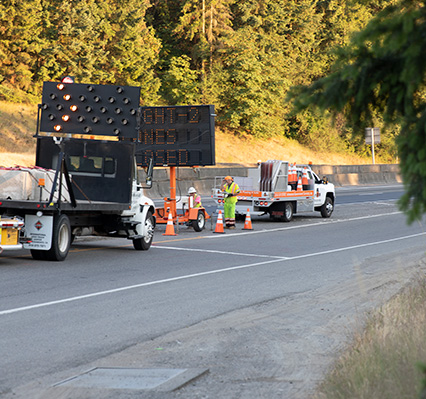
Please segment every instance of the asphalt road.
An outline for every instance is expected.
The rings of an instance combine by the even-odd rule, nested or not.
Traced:
[[[347,337],[349,327],[361,314],[384,301],[425,266],[420,262],[424,255],[426,234],[423,222],[408,226],[395,204],[402,192],[402,186],[338,188],[335,212],[330,219],[323,219],[317,214],[296,215],[291,223],[272,222],[266,217],[253,217],[253,231],[242,230],[242,221],[236,230],[214,235],[210,222],[202,233],[196,233],[192,228],[180,227],[178,236],[163,236],[165,225],[157,227],[152,248],[146,252],[134,251],[130,241],[118,239],[77,239],[66,261],[57,263],[32,260],[25,250],[0,256],[0,398],[53,397],[48,388],[57,382],[99,365],[127,367],[195,367],[209,369],[209,373],[192,384],[172,393],[145,392],[143,398],[202,398],[206,397],[237,398],[282,397],[305,398],[318,382]],[[81,396],[69,391],[65,397],[109,397],[109,391],[92,391]],[[114,392],[113,398],[134,397]],[[204,202],[208,209],[212,207],[207,197]]]

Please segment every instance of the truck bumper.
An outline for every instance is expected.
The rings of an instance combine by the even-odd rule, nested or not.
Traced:
[[[13,245],[4,245],[0,246],[0,254],[5,250],[18,250],[22,249],[22,244],[17,244]]]

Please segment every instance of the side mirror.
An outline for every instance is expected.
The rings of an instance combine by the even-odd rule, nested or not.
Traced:
[[[152,188],[153,166],[153,158],[150,158],[148,166],[146,170],[146,174],[145,185],[142,187],[148,189]]]

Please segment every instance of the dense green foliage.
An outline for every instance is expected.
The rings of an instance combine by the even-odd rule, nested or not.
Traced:
[[[382,116],[385,123],[391,126],[400,125],[400,130],[397,140],[402,175],[406,187],[406,191],[400,202],[401,208],[406,211],[411,222],[426,212],[426,30],[426,6],[424,1],[412,0],[394,1],[374,18],[361,32],[354,37],[350,45],[340,51],[330,74],[307,86],[294,89],[291,96],[294,100],[297,113],[313,105],[323,110],[334,109],[337,114],[343,112],[353,125],[362,128],[374,122],[378,115]]]
[[[215,104],[218,125],[235,132],[242,132],[259,137],[282,135],[296,139],[303,143],[328,149],[362,152],[368,149],[361,140],[351,139],[352,127],[342,118],[333,126],[327,113],[317,113],[310,110],[288,117],[289,107],[285,100],[288,91],[293,85],[308,84],[328,73],[337,55],[329,51],[335,46],[347,44],[353,32],[359,31],[389,0],[119,0],[72,0],[65,2],[58,0],[1,0],[0,9],[0,99],[11,101],[27,101],[36,102],[39,98],[43,81],[57,80],[66,75],[73,75],[77,81],[105,84],[116,83],[142,87],[141,104]]]

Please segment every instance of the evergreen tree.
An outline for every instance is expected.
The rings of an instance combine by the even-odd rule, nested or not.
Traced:
[[[424,55],[426,48],[426,7],[424,1],[410,0],[402,0],[387,7],[368,23],[365,29],[352,40],[351,45],[341,49],[331,74],[318,80],[309,86],[294,88],[291,94],[296,110],[302,110],[314,105],[322,110],[332,109],[336,112],[343,112],[349,120],[363,132],[363,128],[371,124],[376,114],[381,114],[388,125],[400,124],[401,128],[398,142],[401,170],[406,191],[400,202],[401,207],[407,214],[410,222],[419,217],[426,211],[426,62]]]
[[[0,5],[0,98],[9,101],[25,101],[25,93],[38,94],[37,89],[39,86],[35,76],[35,71],[37,67],[39,53],[45,45],[41,36],[41,0],[3,0]]]
[[[183,4],[180,18],[174,29],[174,33],[179,37],[184,40],[185,46],[180,45],[185,54],[190,56],[193,61],[193,65],[199,72],[201,95],[200,102],[204,103],[211,102],[210,87],[211,70],[214,60],[214,53],[216,49],[221,47],[221,39],[224,34],[231,31],[231,16],[229,7],[235,0],[186,0]]]
[[[97,0],[102,8],[104,18],[109,22],[104,24],[102,35],[105,45],[103,50],[107,57],[106,61],[101,63],[103,69],[109,72],[108,82],[115,83],[137,86],[141,86],[141,100],[143,104],[156,104],[159,100],[158,93],[160,82],[155,73],[155,68],[158,61],[160,42],[155,37],[153,29],[148,27],[145,22],[145,15],[149,5],[149,0],[111,0],[103,1]]]
[[[315,65],[314,51],[316,47],[315,35],[318,30],[320,19],[311,0],[277,0],[255,1],[237,1],[232,9],[234,13],[234,32],[226,39],[223,58],[228,80],[224,85],[228,88],[223,93],[224,110],[220,119],[234,129],[239,128],[255,136],[268,136],[285,133],[286,125],[284,118],[284,99],[286,91],[295,82],[306,79],[318,69]]]
[[[372,17],[372,13],[377,12],[388,0],[366,1],[323,0],[316,2],[316,28],[315,41],[307,61],[307,67],[301,69],[302,75],[293,81],[293,85],[307,84],[325,75],[329,72],[335,58],[335,53],[331,50],[337,45],[343,46],[348,44],[352,35],[364,27]],[[363,141],[353,137],[353,127],[347,123],[343,115],[338,115],[339,123],[334,124],[328,112],[315,112],[310,109],[288,118],[288,126],[287,135],[296,139],[303,144],[336,151],[355,151],[361,155],[369,149]],[[296,20],[299,24],[303,19],[309,25],[309,14],[302,18],[296,16]],[[288,104],[285,111],[289,111]],[[380,154],[380,147],[376,151]]]
[[[41,80],[58,80],[66,75],[76,76],[76,82],[89,82],[98,83],[102,81],[108,81],[111,72],[98,67],[107,59],[108,54],[103,51],[106,43],[101,41],[100,33],[98,28],[101,21],[97,5],[94,0],[90,0],[83,2],[76,0],[65,2],[58,0],[52,0],[45,3],[44,14],[45,25],[44,34],[49,45],[41,51],[38,75]]]
[[[197,104],[199,97],[199,86],[197,72],[190,67],[190,57],[183,55],[179,57],[175,57],[171,59],[170,65],[163,78],[164,91],[168,93],[167,97],[170,101],[167,103],[171,104],[186,105]]]

